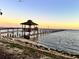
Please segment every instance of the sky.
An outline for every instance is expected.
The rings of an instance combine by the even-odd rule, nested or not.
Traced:
[[[1,15],[0,18],[0,26],[5,26],[3,27],[9,26],[7,27],[11,26],[12,27],[17,26],[21,26],[20,23],[24,22],[30,19],[39,24],[39,27],[43,27],[47,28],[45,27],[55,28],[59,28],[74,29],[79,29],[79,0],[23,0],[20,2],[17,0],[0,0],[0,8],[3,13],[2,17]]]

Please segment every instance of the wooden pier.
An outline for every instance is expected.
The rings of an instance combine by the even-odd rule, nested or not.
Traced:
[[[52,29],[48,28],[38,28],[38,24],[34,22],[31,20],[27,20],[27,22],[19,23],[23,26],[21,27],[0,27],[0,39],[3,35],[3,37],[13,37],[11,38],[18,37],[24,37],[22,38],[30,39],[31,37],[32,36],[37,35],[38,38],[38,35],[43,34],[47,34],[56,32],[65,31],[65,29],[54,29],[50,28]]]
[[[18,28],[14,28],[12,27],[12,28],[11,27],[10,28],[5,27],[5,28],[0,28],[0,39],[3,36],[3,37],[11,37],[14,38],[14,37],[23,37],[24,32],[23,32],[23,29],[25,29],[28,30],[28,28],[20,28],[18,27]],[[60,32],[60,31],[65,31],[65,29],[44,29],[44,28],[40,28],[38,29],[38,32],[35,33],[34,31],[30,36],[33,36],[33,35],[40,35],[40,34],[49,34],[49,33]],[[33,29],[32,29],[33,30]],[[27,33],[27,32],[26,33]],[[28,34],[27,34],[28,35]]]

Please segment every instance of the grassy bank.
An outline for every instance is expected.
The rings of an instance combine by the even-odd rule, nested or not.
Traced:
[[[16,53],[18,54],[13,53],[9,54],[11,53],[6,52],[6,49],[5,49],[1,47],[0,48],[1,50],[0,51],[0,59],[3,59],[4,58],[5,59],[39,59],[45,56],[50,57],[52,59],[74,59],[76,58],[71,58],[60,55],[54,54],[55,53],[50,53],[50,52],[38,49],[32,48],[34,47],[29,47],[26,45],[24,46],[20,44],[11,42],[4,40],[0,40],[0,42],[6,44],[6,47],[11,47],[8,49],[12,49],[17,48],[22,50],[24,51],[20,54]],[[4,57],[2,58],[1,57]],[[5,50],[5,51],[4,51],[4,50]]]

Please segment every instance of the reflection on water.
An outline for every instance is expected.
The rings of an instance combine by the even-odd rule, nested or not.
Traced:
[[[46,45],[51,48],[60,50],[61,52],[63,50],[64,51],[75,54],[79,54],[79,31],[61,31],[63,32],[58,32],[47,35],[42,35],[40,36],[38,41],[41,43]]]

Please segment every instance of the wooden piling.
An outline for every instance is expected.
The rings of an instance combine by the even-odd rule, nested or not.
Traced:
[[[0,40],[1,38],[1,28],[0,30]]]
[[[18,36],[18,27],[17,29],[17,38]]]
[[[14,28],[12,32],[12,36],[14,39]]]
[[[9,29],[7,29],[7,37],[9,37]]]
[[[23,35],[23,24],[22,26],[22,37]]]

